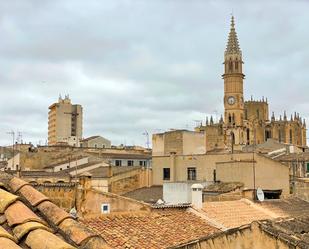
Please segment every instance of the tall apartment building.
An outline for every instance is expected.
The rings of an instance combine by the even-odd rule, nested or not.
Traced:
[[[82,136],[82,124],[83,114],[81,105],[72,105],[70,99],[67,94],[64,99],[60,95],[58,102],[53,104],[49,106],[48,125],[48,144],[50,145],[65,144],[73,146],[77,146],[79,147]]]

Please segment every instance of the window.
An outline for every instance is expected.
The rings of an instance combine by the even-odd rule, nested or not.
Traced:
[[[163,168],[163,180],[170,180],[170,168]]]
[[[292,144],[293,140],[293,133],[291,128],[289,132],[290,139],[288,140],[290,140],[290,144]]]
[[[143,166],[143,161],[139,161],[139,166]]]
[[[110,212],[110,204],[102,204],[101,207],[101,213],[104,214],[109,214]]]
[[[189,167],[187,170],[187,179],[190,180],[196,180],[196,168],[194,167]]]
[[[67,168],[68,169],[71,167],[68,165]]]
[[[132,160],[128,160],[128,161],[127,165],[130,166],[134,166],[134,161]]]
[[[122,161],[120,160],[115,160],[115,166],[122,166]]]
[[[309,163],[307,163],[307,173],[309,173]]]

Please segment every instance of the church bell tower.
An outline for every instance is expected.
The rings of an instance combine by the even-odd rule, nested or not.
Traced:
[[[228,40],[227,46],[224,55],[224,73],[222,76],[224,80],[224,107],[225,111],[224,116],[224,123],[226,130],[226,135],[231,137],[233,144],[241,144],[243,139],[244,119],[244,108],[243,85],[243,80],[245,76],[243,73],[242,68],[243,63],[242,58],[242,53],[240,49],[236,31],[235,28],[234,18],[232,15],[231,21],[231,25]]]

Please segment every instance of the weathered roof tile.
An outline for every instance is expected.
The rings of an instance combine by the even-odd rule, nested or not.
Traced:
[[[21,224],[30,221],[36,221],[42,223],[44,222],[35,214],[25,205],[21,202],[20,201],[16,201],[16,202],[12,204],[6,209],[5,214],[7,221],[10,226]]]
[[[10,180],[9,184],[13,191],[15,193],[24,186],[27,185],[28,185],[30,184],[25,181],[19,178],[15,177],[14,177]]]
[[[51,231],[51,229],[40,223],[36,222],[26,222],[26,223],[16,226],[13,230],[14,235],[20,240],[20,239],[31,231],[35,230],[36,229],[43,229],[49,231]]]
[[[40,203],[46,200],[48,200],[48,198],[40,192],[35,189],[31,186],[27,185],[24,185],[19,191],[23,196],[23,197],[27,199],[32,206],[36,206]]]
[[[1,249],[23,249],[19,246],[14,242],[10,239],[4,237],[0,237],[0,241]]]
[[[0,189],[0,214],[3,214],[7,207],[18,199],[18,196],[11,194],[11,193],[4,190]]]
[[[1,237],[7,238],[13,241],[16,241],[14,237],[3,228],[0,226],[0,237],[3,238]]]
[[[76,248],[72,246],[62,240],[58,237],[51,233],[45,230],[41,229],[37,229],[35,230],[30,232],[26,239],[26,244],[32,249],[43,249],[41,248],[48,249],[72,249]]]
[[[95,234],[88,229],[88,228],[76,221],[70,218],[66,219],[60,223],[59,228],[72,239],[75,243],[79,245],[84,241],[92,237],[96,236],[96,234]]]
[[[102,237],[92,237],[94,238],[90,238],[85,244],[84,246],[83,244],[83,249],[107,249],[111,248],[111,247],[107,245],[105,241],[104,241]]]
[[[78,244],[78,248],[89,249],[96,249],[107,248],[104,239],[79,222],[74,220],[68,213],[54,204],[44,195],[35,189],[26,182],[9,174],[0,172],[0,188],[0,215],[0,249],[74,249]],[[60,229],[58,224],[62,224]],[[57,232],[56,236],[52,232]],[[49,225],[53,228],[46,227]]]
[[[58,225],[64,220],[71,217],[70,214],[69,214],[59,207],[53,203],[49,201],[45,201],[41,203],[37,206],[37,207],[44,216],[46,216],[47,219],[56,225]]]

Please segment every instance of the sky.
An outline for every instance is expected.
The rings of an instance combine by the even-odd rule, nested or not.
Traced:
[[[48,107],[58,100],[58,96],[68,94],[74,104],[82,104],[84,113],[84,125],[83,136],[101,135],[111,140],[113,144],[146,145],[145,130],[149,135],[151,141],[151,134],[173,129],[193,129],[197,120],[203,120],[212,114],[218,120],[223,110],[223,67],[222,63],[230,26],[231,12],[235,16],[236,28],[243,55],[245,79],[244,85],[245,99],[267,97],[270,107],[270,112],[274,111],[277,117],[285,110],[289,114],[297,110],[303,118],[309,118],[308,108],[309,104],[309,28],[309,2],[298,0],[294,1],[282,0],[243,1],[203,0],[69,0],[12,0],[0,2],[0,145],[8,145],[13,141],[9,131],[20,132],[24,141],[42,145],[46,143],[47,137]]]

